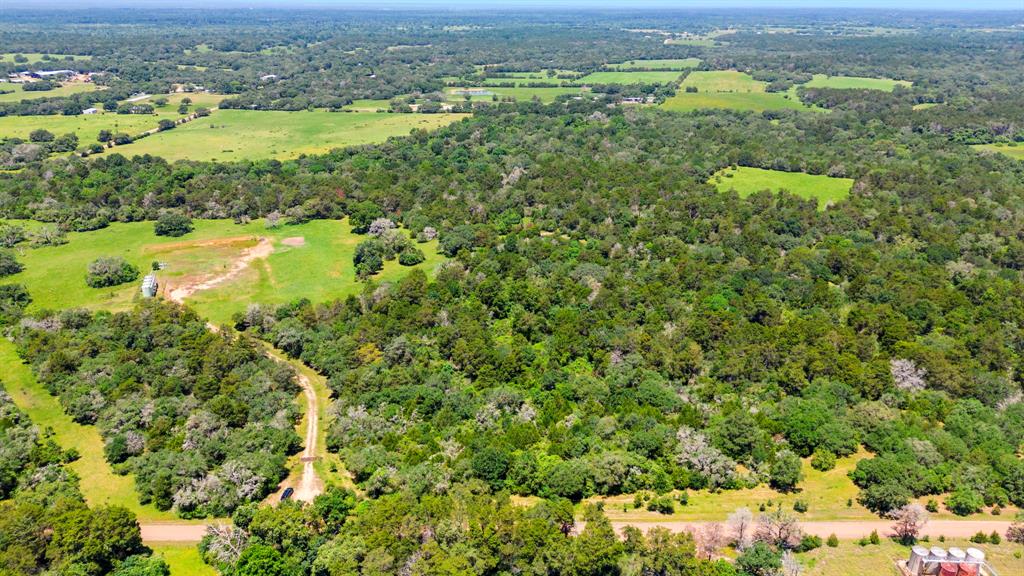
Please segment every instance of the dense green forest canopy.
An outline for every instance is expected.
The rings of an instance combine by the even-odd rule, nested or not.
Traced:
[[[799,109],[666,111],[656,105],[677,86],[612,84],[560,95],[554,101],[486,99],[447,104],[474,114],[438,130],[286,161],[176,162],[114,150],[93,158],[71,153],[83,142],[51,133],[0,141],[0,217],[38,221],[0,225],[4,274],[20,272],[19,251],[64,242],[64,232],[97,230],[117,221],[175,220],[187,238],[189,218],[266,219],[274,226],[345,217],[362,239],[352,265],[367,280],[391,256],[419,262],[405,235],[438,242],[446,261],[429,274],[416,269],[393,283],[365,282],[359,294],[334,302],[253,303],[219,334],[188,308],[150,300],[126,312],[69,310],[23,313],[33,296],[15,282],[0,284],[0,322],[41,381],[78,422],[98,425],[114,470],[134,474],[140,499],[188,517],[232,516],[233,526],[214,529],[201,546],[206,561],[226,574],[774,574],[784,550],[814,548],[814,539],[763,539],[735,563],[700,561],[692,535],[630,530],[620,542],[598,506],[579,505],[586,527],[574,538],[574,506],[588,497],[656,493],[648,508],[670,512],[687,490],[731,490],[767,485],[781,492],[800,491],[802,457],[826,471],[841,457],[866,451],[849,474],[862,505],[882,516],[924,497],[962,516],[1024,506],[1024,231],[1024,162],[970,145],[1024,142],[1024,36],[1000,14],[718,11],[560,14],[207,11],[50,13],[5,12],[0,44],[12,54],[77,54],[90,58],[45,62],[94,75],[100,92],[0,103],[2,115],[76,115],[96,100],[116,110],[130,94],[205,89],[224,96],[218,107],[263,110],[341,109],[359,99],[396,113],[440,112],[446,88],[531,72],[576,89],[582,76],[628,60],[699,58],[699,70],[733,70]],[[310,505],[257,506],[285,474],[285,459],[299,450],[293,372],[262,354],[270,344],[325,375],[333,396],[325,438],[358,490],[330,487]],[[30,484],[45,470],[70,513],[135,522],[116,511],[88,511],[61,462],[69,458],[0,397],[0,498],[27,535],[48,531]],[[849,195],[826,207],[784,191],[740,195],[708,180],[725,169],[740,166],[852,180]],[[819,74],[904,81],[892,91],[803,87]],[[81,561],[48,550],[63,541],[38,539],[19,574]],[[128,544],[113,557],[88,558],[85,574],[108,573],[142,550]],[[13,563],[21,543],[0,538],[0,560]],[[3,73],[36,68],[14,57],[0,63]]]

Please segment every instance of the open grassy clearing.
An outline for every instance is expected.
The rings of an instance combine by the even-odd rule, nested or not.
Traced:
[[[631,60],[621,63],[607,65],[607,68],[624,71],[635,70],[648,70],[652,69],[675,70],[682,70],[694,68],[700,64],[701,59],[697,58],[684,58],[680,59],[659,59]]]
[[[196,544],[188,543],[151,543],[147,545],[153,550],[154,556],[162,557],[169,566],[171,576],[217,576],[218,572],[210,566],[204,563]]]
[[[259,236],[270,238],[275,251],[267,260],[259,260],[235,278],[217,287],[188,297],[189,304],[216,323],[228,322],[235,311],[244,311],[249,302],[278,304],[302,297],[321,302],[359,292],[363,285],[356,280],[352,259],[355,247],[365,236],[352,234],[346,221],[319,221],[267,230],[261,221],[238,226],[227,220],[197,220],[193,232],[181,238],[158,237],[153,234],[153,222],[115,223],[101,230],[68,234],[68,245],[17,249],[25,270],[4,280],[24,284],[34,299],[30,310],[84,307],[120,310],[128,308],[139,295],[138,281],[114,288],[89,288],[84,281],[87,264],[99,256],[121,256],[145,273],[154,260],[167,263],[166,269],[158,273],[162,291],[198,278],[217,274],[228,268],[241,251],[255,245]],[[436,252],[436,241],[417,245],[428,258],[416,267],[431,273],[444,258]],[[391,260],[375,280],[396,280],[412,269]],[[294,238],[303,238],[302,246],[295,243]]]
[[[41,53],[20,53],[20,54],[26,58],[30,64],[40,63],[51,64],[59,64],[66,62],[66,58],[70,57],[74,61],[86,61],[91,60],[91,56],[85,55],[49,54],[51,60],[43,60],[45,54]],[[2,53],[0,56],[0,62],[7,63],[15,63],[15,57],[18,53]]]
[[[228,95],[203,92],[178,92],[170,94],[161,94],[153,95],[141,102],[155,106],[154,109],[158,114],[168,113],[177,115],[177,108],[186,97],[191,100],[190,109],[198,107],[216,108],[222,100],[229,97]],[[161,106],[156,106],[153,101],[159,98],[167,98],[168,104]]]
[[[991,152],[997,152],[1018,160],[1024,160],[1024,145],[1019,144],[1015,146],[1007,144],[982,144],[971,146],[977,150],[981,150]]]
[[[860,89],[868,89],[892,92],[898,86],[910,87],[912,83],[908,81],[879,78],[844,76],[828,76],[824,74],[815,74],[812,80],[803,85],[808,88]]]
[[[567,94],[571,95],[580,94],[584,89],[577,87],[561,87],[541,88],[519,87],[510,88],[498,87],[449,87],[445,91],[448,101],[453,102],[465,101],[467,93],[471,101],[491,101],[495,95],[499,98],[506,97],[512,97],[519,101],[529,101],[535,96],[545,103],[553,102],[556,97]]]
[[[335,113],[322,110],[293,112],[237,110],[219,110],[208,116],[155,135],[115,150],[126,155],[152,154],[172,161],[181,159],[229,161],[266,158],[293,158],[303,154],[316,154],[347,146],[382,142],[389,137],[408,135],[412,129],[432,130],[463,118],[465,114],[409,114]]]
[[[386,99],[361,99],[359,100],[355,100],[350,104],[343,107],[343,110],[347,110],[363,112],[375,112],[379,110],[389,110],[390,106],[390,100]]]
[[[806,568],[805,576],[848,576],[852,574],[859,574],[879,576],[899,576],[899,572],[895,565],[895,560],[909,558],[910,548],[884,538],[879,545],[860,546],[854,542],[842,541],[836,549],[825,546],[796,556]],[[1022,550],[1021,546],[1005,542],[999,545],[977,545],[965,540],[949,539],[942,543],[934,543],[947,548],[955,546],[961,548],[976,547],[983,550],[990,565],[1002,575],[1015,575],[1024,574],[1024,559],[1015,557],[1014,553]]]
[[[922,110],[926,110],[940,105],[941,103],[929,102],[922,103],[916,104],[912,106],[912,110],[917,111]]]
[[[676,95],[666,100],[661,106],[667,110],[684,112],[709,108],[719,108],[762,112],[766,110],[779,110],[783,109],[804,110],[821,110],[807,107],[794,95],[790,93],[737,93],[721,92],[699,93],[686,93],[678,90]]]
[[[579,82],[590,84],[669,84],[677,82],[682,71],[602,71],[589,74],[580,79]]]
[[[711,182],[722,192],[735,190],[742,198],[766,189],[773,191],[785,190],[803,198],[816,198],[821,209],[848,196],[854,180],[846,178],[836,178],[823,175],[813,175],[804,173],[769,170],[741,166],[736,168],[727,168],[720,171],[712,177]]]
[[[5,338],[0,338],[0,364],[3,368],[3,381],[14,402],[42,429],[52,429],[57,443],[64,449],[76,449],[81,457],[69,465],[81,478],[80,487],[89,505],[121,505],[131,510],[143,521],[169,521],[177,518],[173,512],[157,510],[153,505],[142,506],[138,502],[133,477],[115,475],[104,456],[102,439],[96,428],[75,423],[64,411],[57,398],[51,395],[35,378],[30,367],[22,363],[13,344]]]
[[[822,109],[807,107],[799,99],[794,88],[786,92],[769,93],[765,91],[767,83],[753,79],[750,75],[733,70],[723,71],[695,71],[688,74],[674,96],[666,100],[662,105],[666,110],[681,111],[688,111],[706,108],[724,108],[760,112],[768,110],[790,109],[823,111]],[[698,92],[686,92],[687,87],[695,88]]]
[[[17,102],[23,100],[27,100],[43,98],[64,97],[79,93],[96,91],[101,88],[90,82],[80,82],[66,83],[54,89],[45,91],[24,91],[24,85],[21,83],[6,83],[0,83],[0,97],[0,102]]]
[[[794,502],[801,499],[808,504],[808,512],[798,515],[802,521],[876,521],[880,518],[857,502],[858,489],[847,475],[855,468],[858,461],[872,455],[862,450],[854,455],[838,459],[835,469],[824,472],[812,469],[809,458],[803,460],[804,479],[799,483],[797,492],[781,493],[765,485],[749,489],[719,491],[714,493],[707,490],[689,491],[687,506],[680,505],[677,500],[675,514],[668,515],[633,507],[633,495],[591,498],[586,502],[603,502],[605,512],[610,520],[626,522],[693,521],[722,521],[737,508],[746,507],[757,515],[761,504],[771,507],[781,504],[784,510],[792,511]],[[939,511],[930,516],[935,519],[951,520],[962,519],[940,506]],[[967,518],[974,520],[999,519],[986,513],[978,513]],[[1011,518],[1017,509],[1010,507],[1003,510],[1003,518]],[[944,496],[920,498],[922,505],[930,498],[943,502]]]
[[[26,139],[34,129],[45,129],[56,135],[75,133],[82,145],[94,142],[100,130],[109,130],[115,133],[120,132],[136,134],[155,127],[160,119],[152,115],[136,115],[109,113],[98,113],[90,115],[64,116],[60,115],[38,116],[8,116],[0,117],[0,138],[9,137],[18,137]]]

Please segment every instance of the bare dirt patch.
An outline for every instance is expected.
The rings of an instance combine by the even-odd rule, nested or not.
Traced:
[[[254,260],[267,258],[273,251],[273,245],[268,238],[260,238],[258,243],[254,246],[244,250],[227,271],[219,275],[188,282],[171,287],[167,295],[170,300],[180,303],[186,298],[199,291],[207,290],[232,279],[245,270]]]
[[[297,237],[291,237],[282,239],[281,243],[286,246],[291,246],[296,247],[305,245],[305,241],[304,237],[301,236]]]

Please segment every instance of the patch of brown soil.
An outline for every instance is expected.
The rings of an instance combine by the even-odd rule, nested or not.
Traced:
[[[298,237],[291,237],[281,240],[281,244],[288,246],[305,246],[305,241],[304,237],[300,236]]]

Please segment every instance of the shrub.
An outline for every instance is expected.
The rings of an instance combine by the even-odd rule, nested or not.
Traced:
[[[993,530],[989,536],[989,542],[994,545],[998,545],[1001,544],[1002,538],[998,531]]]
[[[689,497],[688,492],[684,490],[679,495],[677,499],[681,506],[687,506],[689,501]]]
[[[647,505],[647,510],[669,515],[675,512],[674,504],[671,498],[664,496],[660,496],[651,500]]]
[[[23,266],[17,261],[13,253],[5,250],[0,250],[0,277],[8,276],[19,272],[23,270]]]
[[[399,254],[398,262],[404,266],[413,266],[423,262],[425,259],[424,253],[419,249],[411,247],[408,247]]]
[[[791,451],[786,450],[779,453],[775,462],[771,465],[770,472],[770,485],[774,488],[781,491],[789,491],[793,490],[802,478],[801,462],[799,457]]]
[[[973,535],[970,539],[971,543],[982,544],[987,544],[989,541],[989,537],[984,532],[980,531]]]
[[[794,502],[793,507],[794,511],[801,513],[806,513],[809,508],[807,502],[801,499],[799,499]]]
[[[873,530],[869,536],[869,542],[873,545],[879,545],[880,543],[880,538],[878,533],[877,530]]]
[[[984,500],[982,496],[972,489],[965,487],[959,487],[946,499],[946,505],[949,510],[955,514],[961,516],[966,516],[980,511],[984,505]]]
[[[157,236],[179,237],[191,232],[194,228],[192,221],[188,216],[178,212],[167,211],[162,213],[158,218],[154,226],[154,231]]]
[[[821,537],[813,535],[805,535],[796,549],[797,552],[806,552],[822,547],[822,541]]]
[[[828,538],[826,543],[829,547],[834,548],[838,547],[839,543],[838,537],[833,532]]]
[[[139,269],[119,257],[101,257],[89,264],[86,279],[87,285],[94,288],[100,288],[120,285],[137,279],[139,275]]]
[[[820,471],[828,471],[834,469],[836,464],[836,456],[832,452],[819,448],[813,453],[811,460],[811,465],[813,469]]]
[[[929,499],[925,506],[927,511],[931,513],[937,513],[939,508],[938,502],[934,499]]]

